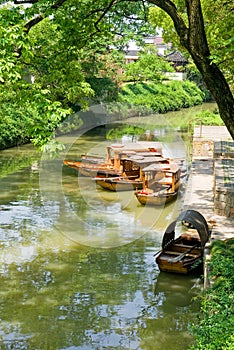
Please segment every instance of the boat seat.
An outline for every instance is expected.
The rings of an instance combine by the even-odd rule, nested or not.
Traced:
[[[181,261],[185,258],[196,258],[198,257],[197,254],[195,254],[189,253],[185,255],[178,261]],[[168,258],[164,257],[164,259],[165,259],[169,262],[173,263],[175,262],[174,259],[175,259],[174,257]],[[178,256],[181,254],[177,254]],[[171,251],[170,253],[172,253]]]
[[[180,244],[178,243],[179,244],[174,244],[175,247],[179,247],[190,248],[192,247],[192,245],[188,245],[181,243]],[[198,246],[197,248],[199,248]]]
[[[195,239],[199,241],[200,239],[200,237],[197,231],[195,230],[187,230],[187,231],[181,234],[181,237],[185,239],[190,240]]]
[[[170,251],[165,251],[162,253],[170,255],[180,255],[181,253],[182,252]]]

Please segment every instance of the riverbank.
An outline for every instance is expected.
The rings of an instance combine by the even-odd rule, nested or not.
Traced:
[[[232,140],[230,135],[225,126],[200,126],[194,128],[192,162],[183,204],[183,210],[192,209],[199,211],[206,219],[211,229],[211,235],[209,243],[206,245],[205,254],[204,287],[208,287],[210,283],[209,278],[209,247],[213,240],[226,240],[234,237],[234,219],[233,196],[233,180],[231,171],[233,166],[233,156],[232,152],[218,152],[215,145],[226,144]],[[221,183],[224,189],[226,184],[231,197],[226,199],[223,194],[223,202],[217,202],[217,191],[222,188]],[[225,172],[220,170],[220,162],[224,160],[226,168],[230,167],[229,178],[226,176]],[[226,205],[225,201],[228,201],[229,209],[225,211]]]

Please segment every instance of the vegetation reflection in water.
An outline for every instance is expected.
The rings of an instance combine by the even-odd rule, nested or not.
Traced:
[[[94,195],[89,183],[84,189],[85,196],[78,191],[77,176],[69,169],[62,171],[62,184],[55,181],[59,165],[50,161],[49,173],[40,174],[27,166],[0,179],[1,195],[0,209],[1,223],[0,232],[1,290],[0,339],[1,349],[138,349],[146,350],[156,349],[187,349],[192,340],[186,329],[197,313],[198,305],[192,298],[196,295],[199,288],[199,279],[195,277],[177,276],[159,273],[153,255],[160,247],[164,228],[180,208],[180,200],[158,212],[155,208],[141,208],[130,194],[107,193],[97,188]],[[78,233],[87,239],[87,231],[81,232],[86,226],[87,220],[91,220],[88,226],[94,232],[89,232],[90,244],[96,235],[105,237],[106,249],[91,244],[81,245],[76,235]],[[75,221],[67,221],[71,211],[75,217]],[[115,230],[119,233],[120,241],[113,237]],[[76,220],[78,212],[81,217],[81,227]],[[100,197],[101,201],[100,207],[96,209]],[[116,220],[110,216],[111,212],[115,214]],[[43,181],[44,188],[39,187]],[[83,144],[87,140],[83,136]],[[80,153],[84,150],[79,146]],[[5,157],[1,154],[2,162]],[[62,190],[62,195],[58,194]]]

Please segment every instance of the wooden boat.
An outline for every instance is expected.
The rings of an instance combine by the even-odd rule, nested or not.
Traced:
[[[105,176],[107,174],[110,176],[119,176],[121,175],[121,171],[116,171],[113,165],[109,165],[105,163],[101,164],[97,163],[89,163],[81,161],[78,161],[64,160],[64,165],[68,166],[68,167],[76,169],[80,174],[84,176],[91,177],[95,176],[98,174],[101,178],[101,176]]]
[[[134,179],[123,177],[105,177],[107,178],[101,177],[97,177],[93,179],[95,180],[97,185],[98,185],[104,189],[112,191],[123,191],[134,190],[137,188],[142,188],[143,183],[142,181],[138,179]]]
[[[162,146],[161,142],[147,142],[139,141],[139,142],[127,144],[113,144],[106,147],[106,158],[96,156],[88,155],[82,155],[80,161],[64,160],[64,165],[76,169],[81,175],[85,176],[89,176],[93,177],[97,175],[102,176],[118,177],[122,175],[123,169],[122,159],[127,156],[141,154],[141,156],[162,156]]]
[[[106,190],[115,191],[123,191],[141,189],[143,188],[143,173],[142,169],[147,165],[154,163],[155,164],[165,164],[169,163],[169,160],[158,155],[150,156],[140,153],[136,155],[127,156],[121,157],[122,171],[121,176],[116,176],[112,177],[108,175],[109,176],[104,177],[99,175],[93,178],[99,186]]]
[[[206,221],[202,214],[194,210],[186,210],[181,213],[177,219],[168,226],[164,234],[162,242],[162,250],[156,254],[156,262],[160,270],[161,271],[182,274],[189,274],[189,273],[202,271],[204,247],[210,236],[210,232]],[[181,234],[175,239],[176,232],[180,223]]]
[[[180,176],[181,172],[180,168],[177,164],[171,161],[166,164],[158,164],[154,163],[143,169],[144,176],[143,179],[143,190],[139,191],[138,189],[135,193],[138,200],[142,205],[146,205],[157,206],[163,205],[172,201],[177,197],[180,184]]]

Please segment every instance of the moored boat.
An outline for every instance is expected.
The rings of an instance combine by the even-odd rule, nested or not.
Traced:
[[[121,175],[121,171],[116,171],[113,165],[104,163],[102,164],[96,163],[98,164],[92,163],[87,163],[82,161],[78,161],[64,160],[64,165],[68,166],[68,167],[76,169],[80,174],[84,176],[91,177],[96,176],[98,173],[98,176],[104,176],[107,174],[110,176],[119,176]]]
[[[134,190],[137,188],[142,188],[143,183],[141,180],[137,179],[132,179],[124,177],[105,177],[107,178],[101,177],[97,177],[93,179],[95,180],[97,185],[98,185],[104,189],[117,192],[118,191],[123,191]]]
[[[140,153],[141,154],[126,156],[122,156],[121,161],[122,167],[122,171],[121,176],[113,176],[115,177],[107,176],[105,177],[99,174],[95,177],[93,179],[98,185],[104,189],[112,191],[122,191],[143,189],[143,179],[144,175],[142,169],[148,165],[153,163],[154,164],[165,164],[169,163],[169,160],[158,155],[154,155],[150,156]]]
[[[106,147],[106,158],[96,156],[88,155],[82,155],[81,160],[77,161],[71,160],[64,160],[64,165],[76,169],[81,175],[94,177],[95,176],[101,176],[118,177],[122,175],[123,171],[123,159],[127,156],[140,155],[146,157],[155,156],[162,156],[162,146],[161,142],[147,142],[139,141],[139,142],[127,144],[113,144]]]
[[[156,262],[160,270],[161,271],[182,274],[188,274],[194,272],[202,272],[203,264],[203,257],[205,244],[208,242],[210,235],[210,231],[207,223],[202,214],[194,210],[186,210],[181,213],[177,219],[168,226],[164,234],[162,242],[162,250],[156,254]],[[177,228],[180,228],[180,235],[175,239]]]
[[[172,161],[170,161],[166,164],[159,164],[154,163],[143,169],[144,176],[143,179],[143,189],[139,190],[137,189],[135,193],[136,197],[141,204],[144,205],[158,206],[163,205],[172,201],[177,197],[180,184],[180,175],[181,171],[179,166]]]

